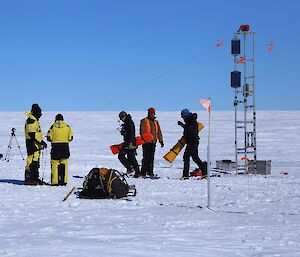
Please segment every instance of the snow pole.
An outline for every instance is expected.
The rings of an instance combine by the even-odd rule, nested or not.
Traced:
[[[207,207],[210,208],[210,171],[210,142],[211,130],[210,126],[211,120],[211,110],[210,105],[211,107],[210,97],[208,100],[204,99],[200,99],[200,103],[208,112],[209,117],[208,122],[208,137],[207,154]]]
[[[64,196],[63,202],[67,200],[71,194],[75,191],[76,187],[74,186],[68,193],[65,197]]]
[[[209,120],[208,133],[208,137],[207,154],[207,194],[208,200],[207,198],[208,204],[208,209],[210,206],[210,128],[211,114],[209,109]]]

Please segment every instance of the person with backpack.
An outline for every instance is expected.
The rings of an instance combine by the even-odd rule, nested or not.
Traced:
[[[119,153],[118,158],[123,165],[127,170],[127,174],[128,174],[135,172],[134,177],[137,178],[140,176],[140,169],[137,161],[135,155],[136,157],[136,149],[135,126],[133,121],[131,115],[126,113],[125,111],[121,111],[118,116],[119,116],[119,118],[123,123],[121,126],[120,132],[123,137],[124,142],[122,148],[121,148]]]
[[[158,140],[162,148],[164,145],[163,138],[160,126],[155,116],[155,109],[151,107],[151,108],[148,109],[148,113],[147,117],[143,118],[140,123],[140,134],[143,138],[144,135],[149,133],[153,135],[153,140],[149,142],[142,145],[143,153],[143,155],[141,173],[142,177],[147,175],[151,177],[154,176],[153,170],[154,166],[154,161],[155,151],[157,140]]]
[[[43,181],[41,181],[39,177],[40,158],[41,150],[47,149],[47,145],[42,139],[42,134],[39,122],[39,120],[42,115],[42,111],[39,105],[35,103],[32,105],[31,112],[25,112],[27,119],[25,123],[25,137],[27,154],[25,172],[25,176],[24,185],[44,185]]]
[[[184,122],[178,121],[178,125],[182,127],[183,127],[184,130],[183,135],[186,141],[186,146],[183,157],[184,165],[182,179],[189,179],[190,157],[192,157],[192,160],[197,164],[199,168],[202,172],[203,174],[205,171],[205,167],[198,154],[199,139],[200,139],[198,134],[199,134],[198,128],[197,115],[196,113],[192,113],[187,109],[183,109],[181,112],[181,117],[183,118]]]
[[[71,128],[68,124],[64,122],[63,114],[56,114],[55,121],[52,125],[48,131],[47,135],[47,139],[51,144],[51,185],[55,186],[62,185],[66,185],[68,181],[68,160],[70,156],[69,142],[73,140],[73,133]]]

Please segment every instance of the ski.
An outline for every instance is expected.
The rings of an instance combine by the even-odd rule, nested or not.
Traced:
[[[183,167],[179,167],[165,166],[160,166],[159,169],[174,169],[183,170]]]
[[[186,143],[186,139],[182,136],[174,146],[175,147],[171,148],[169,152],[163,156],[164,159],[170,163],[174,163],[173,162],[176,158],[185,145]],[[202,123],[198,122],[198,132],[200,132],[204,127],[204,125]]]
[[[158,203],[159,207],[160,206],[177,207],[186,208],[192,209],[197,208],[198,210],[198,208],[202,209],[203,207],[199,205],[197,206],[190,206],[178,204],[174,204],[170,203],[168,204],[162,203]]]
[[[148,133],[142,136],[137,136],[136,139],[136,147],[137,147],[143,144],[151,141],[152,139],[153,141],[153,135],[150,133]],[[112,145],[111,144],[110,149],[111,151],[114,155],[119,153],[123,146],[123,143],[120,144]]]
[[[181,181],[190,180],[200,180],[207,179],[207,175],[203,175],[205,176],[192,176],[187,179],[180,178],[168,177],[167,178],[167,179],[174,180],[183,180]],[[220,177],[220,175],[218,174],[214,174],[210,175],[210,177]]]
[[[234,171],[229,171],[221,169],[216,168],[212,168],[211,171],[214,172],[223,174],[234,175]]]

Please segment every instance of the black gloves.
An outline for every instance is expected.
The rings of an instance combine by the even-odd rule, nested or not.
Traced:
[[[164,142],[163,141],[161,142],[160,143],[162,149],[164,146]]]
[[[42,140],[41,143],[41,148],[42,150],[47,148],[47,146],[46,142]]]
[[[180,121],[178,121],[178,125],[184,128],[184,123]]]

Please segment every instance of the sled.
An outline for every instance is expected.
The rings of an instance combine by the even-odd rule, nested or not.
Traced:
[[[152,134],[150,133],[146,133],[145,135],[141,136],[137,136],[136,139],[136,146],[139,146],[145,143],[147,143],[153,140],[154,138]],[[113,145],[110,146],[111,151],[114,155],[119,153],[122,147],[123,147],[123,143],[119,144]]]
[[[169,152],[163,156],[164,159],[170,163],[171,163],[175,160],[177,156],[185,145],[186,143],[186,141],[184,137],[182,136],[178,141],[173,148],[171,148]],[[200,132],[204,127],[204,125],[202,123],[198,122],[198,131]]]

